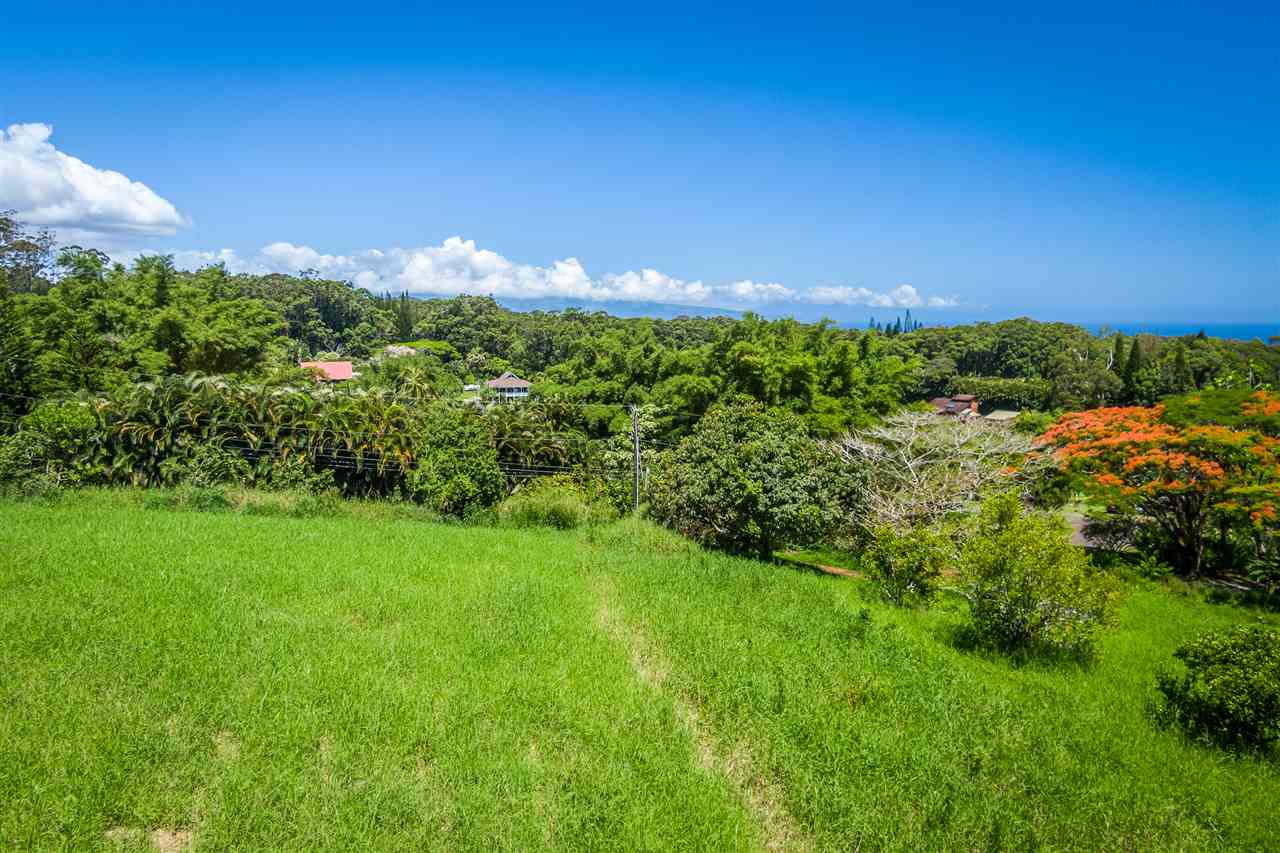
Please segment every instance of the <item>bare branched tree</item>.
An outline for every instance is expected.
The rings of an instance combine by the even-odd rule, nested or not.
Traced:
[[[977,418],[944,417],[933,413],[907,412],[892,417],[880,426],[856,431],[828,443],[828,448],[850,464],[865,465],[871,477],[866,502],[867,516],[857,525],[867,531],[887,525],[902,533],[913,527],[937,525],[950,515],[967,510],[985,489],[996,486],[1025,487],[1051,460],[1035,452],[1031,437],[1011,430],[1010,426]]]

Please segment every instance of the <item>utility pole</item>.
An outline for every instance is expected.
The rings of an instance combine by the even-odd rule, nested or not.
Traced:
[[[639,428],[637,407],[633,403],[630,407],[632,426],[633,452],[633,486],[632,490],[633,504],[633,512],[638,514],[639,508],[640,482],[641,461]]]

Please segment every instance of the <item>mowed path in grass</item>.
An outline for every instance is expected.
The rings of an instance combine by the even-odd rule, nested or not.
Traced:
[[[960,613],[950,606],[904,613],[877,604],[864,583],[712,555],[639,521],[574,534],[453,527],[420,522],[341,518],[303,520],[143,509],[126,496],[87,495],[50,505],[0,504],[0,848],[383,849],[906,849],[1067,848],[1260,849],[1280,845],[1280,769],[1272,762],[1227,757],[1152,727],[1145,713],[1154,675],[1180,640],[1255,615],[1154,588],[1131,592],[1094,668],[1014,667],[999,657],[961,652],[948,640]]]

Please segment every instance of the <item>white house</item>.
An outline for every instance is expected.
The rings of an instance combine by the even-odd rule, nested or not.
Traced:
[[[500,376],[486,382],[486,386],[493,391],[502,401],[524,399],[528,397],[531,385],[529,381],[517,377],[514,373],[507,371]]]

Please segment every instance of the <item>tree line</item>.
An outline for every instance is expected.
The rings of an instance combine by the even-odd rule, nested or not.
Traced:
[[[830,436],[875,423],[904,404],[946,394],[972,393],[989,406],[1063,411],[1124,404],[1150,405],[1165,396],[1203,388],[1262,389],[1280,384],[1280,348],[1258,342],[1225,341],[1200,334],[1178,338],[1091,334],[1080,326],[1023,319],[929,328],[910,318],[869,329],[843,328],[828,320],[813,323],[745,317],[620,318],[586,310],[516,312],[483,295],[426,300],[369,291],[307,271],[294,275],[231,274],[218,263],[193,272],[178,270],[168,256],[145,256],[123,266],[98,251],[74,246],[55,250],[54,234],[27,230],[10,215],[0,215],[0,277],[4,391],[30,398],[82,390],[100,391],[159,376],[193,373],[242,377],[255,381],[295,381],[294,368],[301,359],[341,358],[369,362],[364,385],[391,381],[405,369],[379,370],[386,344],[411,343],[420,382],[430,382],[441,395],[509,369],[534,381],[537,395],[578,405],[578,427],[600,437],[613,431],[623,406],[647,404],[669,415],[658,427],[678,436],[715,402],[743,397],[794,413],[815,433]],[[23,411],[12,396],[0,411]]]

